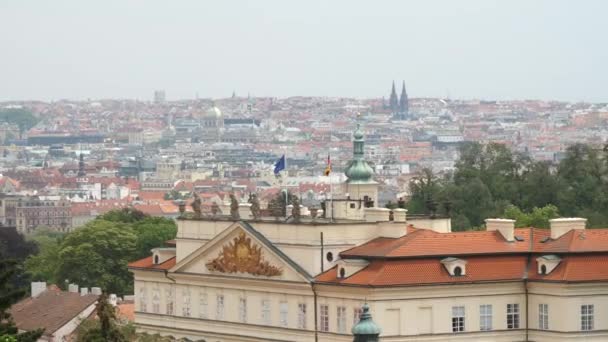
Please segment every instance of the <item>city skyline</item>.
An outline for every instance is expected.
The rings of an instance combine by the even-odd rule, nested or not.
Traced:
[[[608,80],[608,69],[599,62],[608,55],[608,49],[597,43],[608,27],[601,17],[606,5],[600,1],[577,3],[540,1],[535,3],[519,2],[470,1],[457,4],[445,1],[419,2],[383,2],[373,6],[360,2],[285,4],[278,2],[235,2],[207,4],[185,1],[169,6],[159,2],[110,2],[87,4],[67,0],[50,3],[6,2],[0,14],[0,29],[11,34],[0,37],[5,52],[0,57],[0,101],[123,98],[148,100],[155,89],[166,89],[167,100],[229,97],[234,90],[240,96],[270,97],[313,96],[375,98],[386,96],[391,81],[405,80],[410,97],[503,100],[530,99],[601,102],[608,101],[601,89]]]

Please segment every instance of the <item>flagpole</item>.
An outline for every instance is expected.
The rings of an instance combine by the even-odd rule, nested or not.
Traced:
[[[286,219],[289,217],[288,210],[287,211],[288,205],[288,199],[287,180],[288,173],[287,166],[287,159],[284,154],[285,175],[286,173],[285,180],[285,214]]]

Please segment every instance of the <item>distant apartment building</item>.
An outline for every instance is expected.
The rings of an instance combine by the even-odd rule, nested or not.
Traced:
[[[46,227],[57,231],[68,232],[72,228],[71,208],[71,204],[68,200],[64,199],[55,200],[43,199],[36,197],[25,197],[17,200],[15,208],[16,224],[17,230],[21,233],[30,233],[41,227]]]
[[[145,130],[141,129],[143,130],[138,130],[132,131],[128,133],[128,143],[131,145],[145,145],[155,143],[161,140],[162,136],[162,131],[158,130]]]

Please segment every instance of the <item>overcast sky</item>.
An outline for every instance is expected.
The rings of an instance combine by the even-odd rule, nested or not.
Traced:
[[[130,98],[151,99],[154,89],[165,89],[168,99],[230,96],[233,90],[239,95],[287,97],[297,95],[372,97],[388,96],[392,80],[405,80],[410,97],[436,97],[498,99],[543,99],[608,101],[608,1],[509,0],[431,1],[399,1],[309,0],[293,1],[167,0],[163,1],[1,0],[0,5],[0,100]]]

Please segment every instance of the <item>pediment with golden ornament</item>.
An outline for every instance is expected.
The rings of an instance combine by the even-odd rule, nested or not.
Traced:
[[[233,238],[230,242],[222,246],[216,258],[206,263],[207,269],[212,272],[229,273],[247,273],[257,276],[279,276],[283,274],[283,269],[272,264],[264,258],[261,247],[255,244],[244,232],[240,232],[237,236]]]

